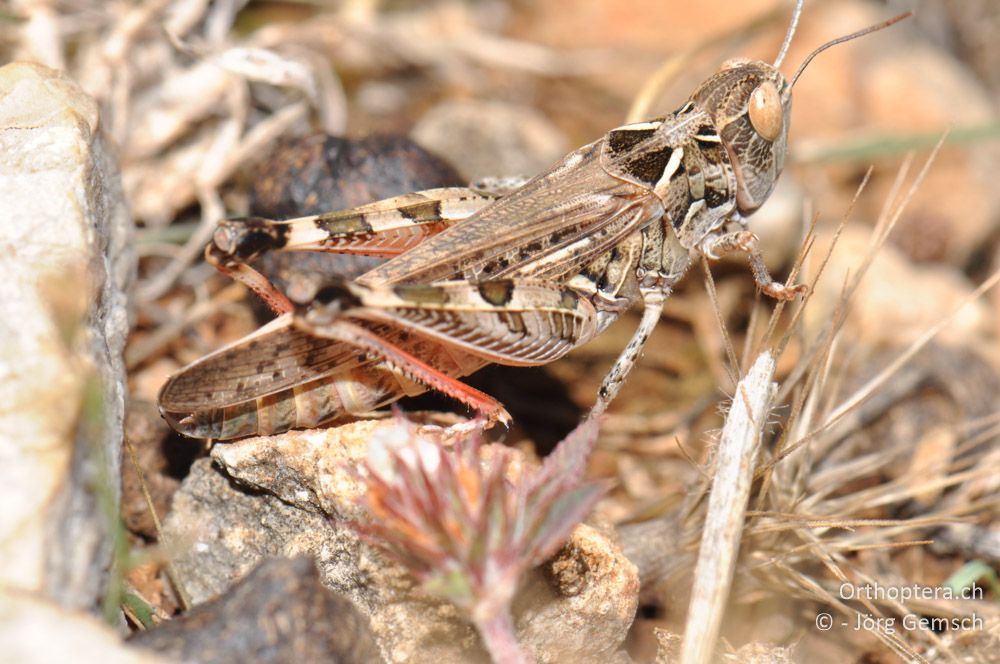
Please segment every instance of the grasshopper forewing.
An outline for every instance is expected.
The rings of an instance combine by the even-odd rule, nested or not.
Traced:
[[[159,396],[160,411],[176,430],[195,437],[223,439],[315,426],[348,414],[362,414],[404,396],[435,388],[497,422],[510,419],[500,402],[458,380],[491,362],[525,366],[549,363],[591,339],[638,301],[645,307],[639,327],[603,381],[593,413],[601,413],[617,392],[659,318],[664,300],[695,258],[734,250],[747,253],[758,287],[775,298],[793,298],[802,287],[777,284],[768,274],[746,219],[768,198],[783,167],[793,84],[810,60],[825,48],[899,21],[904,15],[821,46],[808,56],[789,83],[778,69],[797,23],[801,0],[776,63],[732,60],[700,86],[683,106],[668,116],[613,129],[602,138],[567,155],[560,163],[503,196],[470,188],[447,188],[414,193],[348,210],[286,221],[251,219],[223,221],[206,253],[210,262],[259,293],[281,316],[260,330],[185,367],[166,382]],[[354,280],[301,285],[285,296],[246,263],[256,256],[274,250],[343,252],[388,257],[387,261]]]

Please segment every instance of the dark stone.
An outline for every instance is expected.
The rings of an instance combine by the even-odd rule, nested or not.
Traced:
[[[324,587],[311,559],[300,557],[291,559],[277,558],[265,560],[242,580],[219,597],[196,607],[175,619],[134,635],[129,640],[131,644],[152,650],[183,661],[214,664],[252,662],[259,664],[326,662],[345,664],[382,662],[366,619],[349,601]]]
[[[264,162],[253,175],[250,210],[252,215],[281,220],[342,210],[399,195],[427,189],[465,184],[453,167],[404,136],[375,135],[357,139],[315,134],[281,143],[272,157]],[[307,273],[323,283],[331,276],[354,278],[380,263],[383,259],[359,256],[294,252],[272,252],[252,263],[284,292],[296,274]],[[263,320],[272,316],[265,305],[255,303],[255,310]]]
[[[180,484],[180,479],[186,476],[194,459],[205,454],[204,448],[190,440],[182,440],[177,434],[173,434],[154,404],[134,398],[127,406],[125,422],[126,437],[136,457],[135,464],[130,458],[129,449],[123,450],[123,461],[121,469],[122,490],[121,515],[127,528],[132,532],[150,539],[157,539],[156,527],[151,511],[135,468],[136,464],[142,469],[144,480],[154,507],[159,515],[166,514],[170,509],[173,496]]]

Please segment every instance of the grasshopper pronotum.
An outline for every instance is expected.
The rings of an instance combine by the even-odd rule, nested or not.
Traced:
[[[807,57],[789,81],[778,71],[802,10],[800,0],[775,64],[734,59],[699,86],[682,107],[665,117],[615,128],[598,140],[574,151],[553,167],[503,196],[469,188],[445,188],[405,195],[348,210],[284,221],[253,218],[222,221],[205,254],[221,270],[246,284],[267,301],[280,317],[256,332],[185,367],[168,380],[159,394],[159,408],[172,427],[190,436],[223,439],[315,426],[347,414],[362,414],[403,397],[435,388],[497,422],[510,420],[499,401],[456,380],[490,363],[526,366],[551,362],[597,335],[634,303],[643,303],[641,323],[603,381],[593,412],[601,413],[616,394],[660,316],[663,302],[696,256],[714,258],[726,251],[746,252],[758,287],[773,298],[790,299],[803,288],[778,284],[768,273],[746,219],[769,197],[783,166],[793,85],[811,59],[826,48],[892,24],[906,14],[820,46]],[[246,263],[256,255],[274,250],[341,252],[389,257],[384,263],[352,281],[317,284],[286,296]]]

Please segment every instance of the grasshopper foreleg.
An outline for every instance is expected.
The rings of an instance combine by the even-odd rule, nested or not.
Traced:
[[[717,236],[710,236],[701,247],[702,254],[709,258],[717,258],[722,254],[733,252],[739,252],[747,255],[750,267],[756,282],[761,291],[773,298],[780,300],[790,300],[805,292],[808,288],[806,284],[788,285],[776,281],[769,273],[759,246],[759,239],[754,233],[744,230],[740,230]]]

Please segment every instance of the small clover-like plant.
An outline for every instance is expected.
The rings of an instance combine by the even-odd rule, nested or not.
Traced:
[[[551,556],[604,493],[603,483],[581,481],[586,462],[595,441],[598,427],[590,419],[565,438],[539,468],[526,468],[514,474],[512,451],[499,445],[484,449],[480,433],[474,432],[447,448],[401,420],[397,426],[376,433],[369,444],[368,457],[357,472],[366,487],[360,499],[372,518],[360,528],[368,539],[406,567],[427,590],[456,604],[476,627],[495,662],[506,664],[530,661],[515,638],[510,606],[522,575]]]

